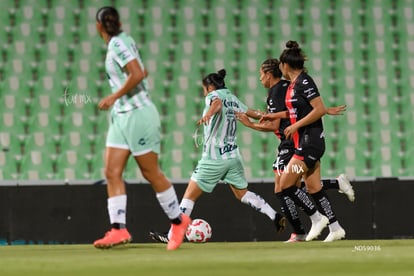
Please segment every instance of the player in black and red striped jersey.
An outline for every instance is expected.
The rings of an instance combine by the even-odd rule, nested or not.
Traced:
[[[281,193],[283,197],[289,197],[309,215],[312,221],[312,226],[306,238],[307,242],[317,237],[328,223],[330,232],[324,241],[328,242],[344,238],[345,232],[338,222],[331,206],[330,202],[320,184],[321,177],[320,170],[320,160],[325,151],[325,142],[322,122],[321,117],[326,114],[326,109],[320,96],[318,89],[313,80],[306,72],[304,65],[306,57],[296,41],[288,41],[285,48],[280,57],[280,68],[284,77],[291,82],[287,89],[286,93],[285,102],[289,112],[289,116],[291,125],[285,128],[284,133],[286,138],[294,140],[295,152],[287,166],[288,170],[281,175],[280,184],[282,189]],[[306,193],[297,188],[296,184],[302,176],[304,179],[309,193],[315,201],[317,208],[312,202]],[[272,114],[267,114],[262,117],[262,121],[275,119],[277,117]],[[322,215],[317,211],[321,209]]]
[[[281,190],[279,182],[280,178],[293,155],[295,151],[293,140],[287,139],[284,134],[284,129],[290,125],[290,118],[282,118],[279,120],[265,121],[261,123],[257,123],[250,121],[248,117],[244,114],[238,114],[239,120],[245,125],[253,129],[261,131],[270,131],[275,133],[280,140],[277,158],[273,164],[273,168],[275,175],[275,193],[279,198],[284,212],[292,226],[294,231],[287,242],[305,241],[306,234],[299,217],[294,202],[290,199],[282,199]],[[262,64],[260,68],[260,80],[265,88],[269,88],[267,100],[267,109],[268,113],[274,113],[283,112],[287,110],[285,99],[286,92],[290,82],[286,80],[282,79],[282,73],[279,68],[279,61],[276,59],[267,59]],[[341,174],[337,179],[330,179],[322,180],[321,184],[324,189],[336,189],[346,194],[352,202],[354,199],[354,192],[346,176]],[[345,111],[345,106],[332,107],[327,109],[327,114],[334,115],[338,115]],[[304,181],[297,185],[305,186]]]

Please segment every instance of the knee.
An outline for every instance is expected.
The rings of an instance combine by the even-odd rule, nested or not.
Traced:
[[[242,201],[243,196],[244,197],[247,192],[247,190],[234,190],[234,196],[235,196],[237,200]]]
[[[142,175],[148,182],[153,183],[160,179],[164,178],[164,176],[160,170],[159,169],[147,170],[143,169],[145,170],[141,170]]]
[[[107,166],[106,165],[104,172],[106,179],[111,180],[118,179],[122,179],[122,174],[123,170],[118,168],[114,168]]]

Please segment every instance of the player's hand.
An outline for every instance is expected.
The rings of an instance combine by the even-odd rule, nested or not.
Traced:
[[[208,125],[210,121],[211,117],[211,116],[207,114],[201,118],[197,123],[198,125],[205,124],[203,125]]]
[[[109,95],[100,101],[98,105],[99,109],[103,110],[107,110],[115,103],[116,99],[113,95]]]
[[[293,135],[294,133],[298,131],[298,127],[297,129],[296,124],[293,124],[285,128],[284,133],[286,137],[286,139],[290,139]]]
[[[327,108],[327,114],[330,115],[343,115],[343,112],[347,111],[346,110],[346,105],[342,105],[338,106],[332,107]]]
[[[246,125],[246,126],[250,124],[252,122],[249,119],[249,118],[246,113],[238,112],[236,112],[235,115],[236,115],[236,119],[240,121],[242,124]]]
[[[262,122],[268,121],[275,120],[274,115],[276,113],[269,113],[262,115],[262,116],[259,121],[259,123],[264,123]]]

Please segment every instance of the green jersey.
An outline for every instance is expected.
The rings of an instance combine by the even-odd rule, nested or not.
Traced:
[[[221,89],[210,92],[205,99],[205,107],[203,112],[203,116],[207,113],[213,100],[219,98],[222,102],[222,106],[221,111],[214,114],[210,120],[209,124],[204,126],[204,142],[202,158],[209,159],[221,160],[240,157],[239,151],[236,142],[237,121],[235,116],[235,112],[245,112],[249,109],[234,95],[227,89]]]
[[[125,69],[126,64],[135,59],[137,60],[142,70],[144,70],[144,66],[135,42],[132,38],[123,32],[114,37],[113,36],[108,45],[107,53],[105,63],[106,72],[113,93],[123,86],[128,76],[128,75]],[[114,111],[119,112],[125,112],[133,109],[142,107],[150,104],[150,100],[148,96],[147,88],[148,84],[146,79],[144,79],[135,87],[126,94],[116,100],[114,107]]]

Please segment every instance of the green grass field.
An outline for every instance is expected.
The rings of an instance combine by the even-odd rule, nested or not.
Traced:
[[[207,243],[203,244],[184,243],[177,251],[167,251],[164,244],[147,243],[141,244],[131,244],[107,250],[99,250],[90,245],[28,245],[0,246],[0,275],[101,275],[208,275],[212,276],[225,275],[339,275],[414,275],[414,240],[350,240],[333,242],[328,244],[317,241],[303,243],[287,244],[280,242]]]

